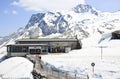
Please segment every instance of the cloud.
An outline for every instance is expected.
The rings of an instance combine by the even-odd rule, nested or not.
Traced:
[[[25,8],[26,10],[41,11],[48,10],[48,11],[63,10],[68,10],[72,8],[78,4],[83,4],[86,2],[83,0],[19,0],[18,2],[16,1],[13,2],[12,5],[19,6]]]
[[[8,14],[8,10],[4,10],[3,14],[4,12],[4,14]]]
[[[18,12],[14,10],[13,9],[12,14],[18,14]]]
[[[6,14],[13,14],[17,15],[19,13],[15,10],[9,10],[11,11],[7,10],[4,10],[3,13]]]

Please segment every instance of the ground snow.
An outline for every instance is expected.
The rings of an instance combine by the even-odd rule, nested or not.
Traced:
[[[0,77],[2,78],[9,79],[13,79],[17,78],[18,79],[22,79],[26,78],[29,79],[33,79],[31,72],[32,72],[33,68],[33,62],[32,64],[29,60],[22,57],[13,57],[8,59],[7,59],[4,61],[0,63]]]
[[[113,79],[120,78],[120,62],[119,64],[120,60],[119,58],[120,56],[120,50],[115,48],[116,49],[112,48],[114,49],[108,48],[103,48],[103,55],[101,60],[101,48],[87,48],[85,49],[79,50],[75,50],[68,53],[63,54],[53,55],[49,54],[51,55],[42,56],[42,60],[54,66],[59,69],[67,71],[74,73],[81,74],[87,74],[92,78],[93,78],[92,75],[92,69],[91,64],[93,61],[96,65],[95,66],[95,73],[97,78],[100,79]]]
[[[96,44],[98,43],[97,38],[98,37],[94,38],[91,38],[94,36],[91,36],[91,37],[83,41],[83,45],[84,45],[82,49],[78,50],[73,50],[68,53],[56,54],[52,54],[44,55],[42,56],[42,60],[51,66],[53,66],[58,69],[68,71],[66,72],[70,72],[78,74],[84,74],[89,75],[90,79],[120,79],[120,52],[119,48],[120,50],[119,44],[120,46],[120,40],[104,40],[104,45],[102,44]],[[91,64],[93,62],[95,63],[95,67],[93,68],[95,68],[94,75],[93,74]],[[89,46],[86,45],[89,44]],[[91,43],[86,43],[89,42]],[[101,48],[102,45],[102,50]]]
[[[7,54],[6,49],[7,51],[6,47],[2,47],[1,49],[0,47],[0,62],[4,60],[4,59]]]
[[[120,79],[120,50],[119,44],[120,46],[120,40],[110,40],[110,33],[106,39],[106,34],[105,36],[98,35],[100,34],[96,34],[91,36],[90,37],[83,40],[82,41],[83,48],[79,50],[73,50],[68,53],[54,54],[42,55],[42,60],[47,63],[48,63],[49,66],[53,66],[58,69],[69,72],[76,73],[77,75],[80,74],[84,74],[89,75],[90,79]],[[18,79],[19,78],[27,77],[31,79],[32,79],[31,71],[33,70],[33,64],[24,58],[18,57],[14,57],[9,59],[8,59],[0,63],[0,79],[3,78],[9,78],[13,77]],[[6,48],[1,48],[0,51],[0,58],[3,57],[4,54],[5,56]],[[94,76],[93,74],[91,64],[93,62],[95,63],[95,67]],[[101,51],[101,45],[102,47],[102,54]],[[102,39],[100,42],[100,38]]]

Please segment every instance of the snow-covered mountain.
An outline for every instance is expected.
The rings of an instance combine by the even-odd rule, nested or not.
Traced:
[[[81,4],[77,5],[77,6],[73,8],[73,11],[77,13],[83,13],[90,12],[91,14],[98,15],[98,13],[95,9],[94,10],[92,6],[83,4]]]
[[[120,14],[119,10],[118,12],[111,13],[107,12],[102,12],[95,9],[91,6],[86,4],[80,4],[76,6],[69,11],[54,12],[50,12],[42,13],[33,14],[25,27],[25,28],[18,29],[18,31],[10,35],[5,38],[7,40],[1,40],[2,42],[2,46],[4,46],[7,42],[7,44],[11,41],[15,41],[16,39],[27,38],[39,38],[43,37],[50,38],[74,38],[77,34],[78,38],[83,39],[88,37],[94,34],[103,34],[107,32],[112,32],[112,31],[120,29]]]
[[[71,36],[70,35],[66,37],[74,37],[76,34],[76,32],[74,36],[73,34],[76,30],[77,32],[77,33],[80,32],[81,32],[81,33],[77,35],[81,35],[86,37],[88,34],[89,33],[85,32],[86,31],[82,29],[84,25],[84,22],[93,19],[91,18],[96,18],[98,16],[98,12],[91,7],[92,6],[86,5],[81,4],[79,5],[78,5],[71,10],[72,11],[61,12],[57,12],[53,13],[53,12],[40,13],[32,15],[31,18],[25,28],[25,29],[29,29],[29,30],[36,27],[37,28],[39,27],[40,29],[38,30],[40,34],[37,35],[42,35],[46,36],[55,33],[53,34],[58,33],[62,34],[62,36],[64,36],[68,34],[68,33],[72,33]]]

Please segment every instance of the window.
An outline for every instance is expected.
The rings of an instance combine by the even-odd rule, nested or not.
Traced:
[[[7,47],[7,52],[10,52],[10,47]]]
[[[22,52],[28,52],[28,48],[29,47],[26,46],[22,47]]]
[[[36,53],[39,54],[41,53],[41,50],[40,49],[36,49]]]
[[[30,54],[40,54],[41,53],[41,49],[30,49]]]
[[[10,52],[28,52],[28,47],[26,46],[10,46],[12,47],[8,47],[7,50]]]
[[[35,54],[35,49],[30,49],[30,54]]]

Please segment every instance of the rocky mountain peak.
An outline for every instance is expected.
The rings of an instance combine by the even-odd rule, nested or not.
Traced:
[[[42,18],[43,20],[43,18],[45,14],[46,13],[36,13],[38,14],[33,14],[30,19],[28,23],[25,28],[30,28],[28,27],[35,25],[33,24],[38,23]]]
[[[89,12],[93,14],[98,15],[98,12],[92,8],[92,6],[85,4],[81,4],[77,5],[77,6],[73,8],[73,12],[74,11],[77,13],[84,13]]]

